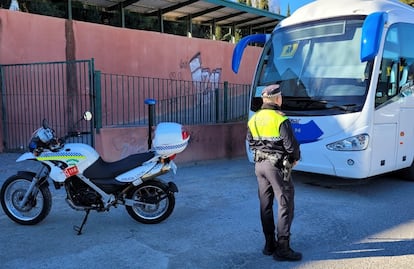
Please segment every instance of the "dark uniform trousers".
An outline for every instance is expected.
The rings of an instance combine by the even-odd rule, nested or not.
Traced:
[[[273,212],[273,203],[275,197],[279,205],[278,206],[277,237],[290,237],[290,229],[294,214],[294,186],[291,180],[287,181],[284,181],[282,171],[267,160],[255,162],[255,173],[257,177],[258,185],[258,194],[260,202],[260,213],[263,231],[265,235],[270,235],[275,233],[275,224]]]

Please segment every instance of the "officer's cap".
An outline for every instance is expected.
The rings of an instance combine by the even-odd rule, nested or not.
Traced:
[[[262,90],[261,96],[264,98],[269,98],[274,97],[280,94],[281,93],[280,88],[281,87],[277,84],[273,84],[266,87]]]

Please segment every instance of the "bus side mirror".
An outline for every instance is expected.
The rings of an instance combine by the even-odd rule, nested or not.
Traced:
[[[244,50],[248,44],[253,42],[257,43],[264,44],[270,36],[271,35],[263,34],[253,34],[255,35],[251,35],[244,37],[238,42],[233,51],[232,62],[232,68],[233,72],[237,74],[240,64],[241,60]]]
[[[360,58],[361,62],[372,60],[378,53],[379,48],[382,34],[384,26],[387,21],[387,13],[383,12],[375,12],[366,17],[364,21],[362,29]]]

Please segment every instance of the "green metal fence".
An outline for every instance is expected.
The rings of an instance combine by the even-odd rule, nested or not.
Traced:
[[[155,122],[168,121],[172,121],[187,125],[200,124],[209,124],[239,121],[247,119],[247,111],[250,87],[249,85],[226,83],[216,83],[153,78],[147,77],[131,76],[108,74],[103,73],[98,75],[100,76],[102,121],[102,126],[120,126],[143,125],[148,123],[148,115],[147,108],[144,104],[145,99],[156,99],[155,112]]]
[[[167,121],[177,122],[186,125],[223,123],[247,120],[250,85],[228,83],[189,81],[109,74],[94,70],[94,61],[92,59],[66,62],[53,62],[4,65],[0,65],[0,82],[3,135],[5,149],[9,151],[25,149],[32,132],[39,127],[43,118],[47,118],[55,129],[58,135],[63,135],[69,131],[79,130],[85,132],[95,128],[98,132],[101,127],[117,127],[147,125],[149,121],[149,109],[145,103],[145,99],[155,99],[156,103],[154,107],[154,124]],[[95,117],[93,122],[78,122],[85,110],[93,111]],[[76,142],[94,144],[93,136],[87,135]]]
[[[20,64],[0,65],[0,88],[1,96],[3,144],[7,150],[12,151],[26,149],[29,140],[34,130],[40,127],[43,119],[47,119],[51,127],[55,129],[57,135],[62,136],[71,131],[89,132],[89,135],[76,138],[77,142],[90,143],[93,147],[92,126],[91,122],[79,122],[84,111],[93,109],[92,91],[94,87],[93,82],[93,60],[81,60],[79,61],[51,62]]]

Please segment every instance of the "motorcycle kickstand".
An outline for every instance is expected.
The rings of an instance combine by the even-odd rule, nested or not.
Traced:
[[[88,216],[90,212],[89,208],[87,211],[86,209],[86,214],[82,222],[80,227],[78,226],[74,226],[73,228],[77,233],[77,235],[81,235],[82,234],[82,230],[88,218]]]

